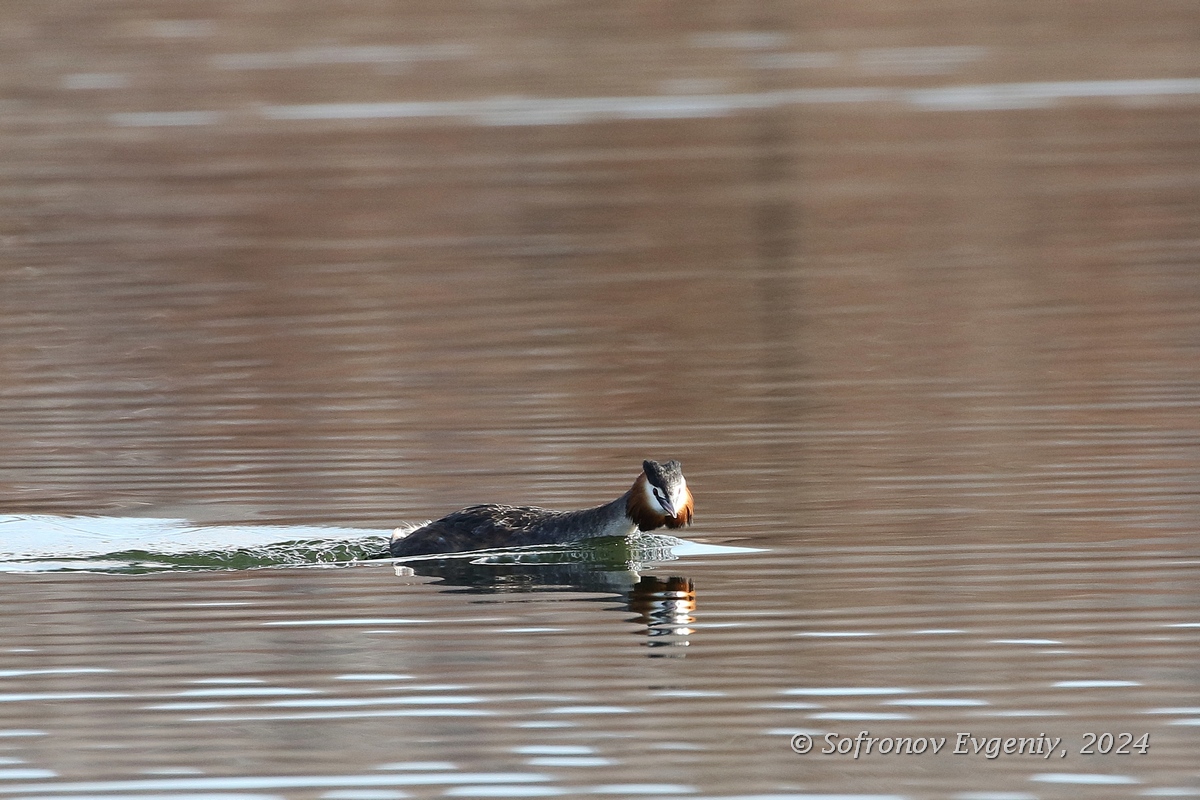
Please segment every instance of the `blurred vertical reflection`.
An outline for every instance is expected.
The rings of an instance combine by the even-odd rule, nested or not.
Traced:
[[[696,593],[693,581],[687,578],[674,576],[665,578],[645,574],[634,586],[629,595],[629,609],[638,614],[639,620],[646,625],[646,632],[649,636],[648,645],[655,648],[675,648],[688,646],[690,635],[694,632],[689,625],[695,621]]]

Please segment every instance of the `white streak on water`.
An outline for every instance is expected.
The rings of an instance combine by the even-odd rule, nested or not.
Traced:
[[[560,125],[625,120],[714,118],[752,111],[798,106],[890,103],[931,111],[978,111],[1047,108],[1072,100],[1129,100],[1200,96],[1200,78],[1167,79],[1039,82],[947,86],[919,89],[875,87],[850,87],[743,93],[675,94],[635,96],[555,98],[499,97],[461,100],[263,105],[257,111],[266,120],[283,121],[376,120],[459,120],[482,126]],[[153,111],[116,113],[109,116],[110,124],[119,127],[158,127],[215,125],[228,119],[224,111]]]
[[[912,693],[913,689],[893,687],[821,687],[819,688],[793,688],[784,690],[781,694],[790,695],[819,696],[869,696],[907,694]]]
[[[285,707],[289,708],[320,707],[353,707],[393,705],[473,704],[484,702],[481,698],[465,696],[422,695],[416,696],[369,698],[326,698],[306,700],[288,700],[263,703],[264,707]]]
[[[901,713],[879,712],[820,712],[810,715],[810,719],[820,719],[844,721],[887,721],[912,719],[912,715]]]
[[[650,795],[691,794],[698,790],[693,786],[677,784],[606,784],[590,789],[589,794],[615,794],[633,796]]]
[[[1043,82],[967,85],[906,91],[908,104],[931,110],[993,110],[1043,108],[1053,106],[1065,100],[1078,99],[1125,99],[1200,94],[1200,79],[1151,79],[1147,80],[1122,80]]]
[[[182,719],[186,722],[199,723],[231,723],[278,721],[305,721],[373,718],[402,717],[422,718],[427,717],[471,717],[492,716],[494,712],[475,709],[451,708],[422,708],[411,708],[358,711],[341,710],[324,712],[308,712],[265,714],[237,714],[198,716]]]
[[[934,698],[913,698],[911,699],[904,699],[884,701],[884,705],[920,707],[973,707],[990,705],[987,701],[976,699],[966,699],[948,698],[944,699]]]
[[[365,626],[388,625],[425,624],[425,620],[402,618],[346,618],[342,619],[312,619],[271,621],[260,623],[265,627],[297,627],[320,626]]]
[[[49,782],[42,784],[17,784],[0,786],[0,794],[60,794],[143,792],[173,792],[215,790],[305,789],[332,787],[365,786],[391,786],[534,783],[548,781],[547,776],[536,773],[424,773],[345,775],[254,776],[167,778],[73,782]]]
[[[596,756],[537,756],[527,760],[528,764],[532,766],[555,767],[604,767],[613,766],[614,762],[610,759]]]
[[[318,694],[319,690],[300,688],[260,686],[262,687],[234,687],[195,689],[191,689],[173,693],[169,696],[188,697],[252,697],[307,694]]]
[[[0,678],[42,675],[81,674],[96,673],[110,673],[116,671],[108,668],[84,667],[77,668],[56,668],[0,670]]]
[[[129,694],[120,692],[46,692],[44,693],[12,693],[0,694],[0,703],[39,702],[77,700],[96,700],[119,699],[133,697]]]
[[[265,106],[260,111],[266,119],[280,120],[384,119],[462,119],[484,126],[580,124],[590,122],[619,120],[713,118],[744,112],[801,104],[857,103],[882,101],[893,96],[892,90],[864,88],[802,90],[783,92],[697,94],[609,97],[548,98],[500,97],[473,100],[363,103],[338,103],[303,105]]]
[[[1143,685],[1139,681],[1119,680],[1065,680],[1056,682],[1052,685],[1057,688],[1118,688],[1127,687],[1139,686]]]
[[[1141,783],[1141,781],[1131,776],[1082,773],[1046,773],[1033,775],[1029,780],[1040,782],[1062,784],[1093,785],[1128,785]]]
[[[15,768],[11,769],[0,769],[0,780],[31,780],[57,777],[58,773],[48,769],[30,768]]]

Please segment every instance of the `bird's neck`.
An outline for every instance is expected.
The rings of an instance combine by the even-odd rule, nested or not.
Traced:
[[[568,513],[566,523],[585,538],[594,538],[614,536],[628,536],[640,530],[646,531],[661,527],[664,523],[664,518],[646,506],[644,487],[640,484],[646,479],[640,477],[628,491],[609,503],[589,509]]]
[[[638,530],[638,524],[628,516],[626,511],[629,500],[629,491],[609,503],[589,509],[569,513],[564,521],[580,538],[620,537],[629,536]]]
[[[606,504],[594,508],[568,513],[556,521],[556,525],[564,525],[583,538],[591,538],[615,536],[628,536],[638,531],[650,531],[666,526],[672,528],[681,527],[691,522],[691,498],[689,493],[687,506],[677,518],[668,518],[651,506],[645,486],[646,480],[644,474],[639,476],[630,489],[621,496]]]

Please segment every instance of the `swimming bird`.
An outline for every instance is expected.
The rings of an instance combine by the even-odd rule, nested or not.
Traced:
[[[661,463],[647,459],[629,490],[611,502],[592,508],[575,511],[555,511],[532,506],[478,505],[468,507],[410,531],[396,530],[389,544],[390,557],[401,557],[542,544],[568,543],[591,538],[628,536],[638,531],[650,531],[663,527],[675,529],[690,525],[693,515],[693,499],[677,459]]]

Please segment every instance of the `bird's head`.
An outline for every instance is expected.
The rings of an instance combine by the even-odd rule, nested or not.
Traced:
[[[673,460],[662,463],[646,459],[643,463],[643,471],[635,482],[630,494],[627,510],[631,519],[637,522],[640,530],[647,531],[663,526],[674,529],[690,525],[693,514],[693,499],[681,470],[680,461]]]

